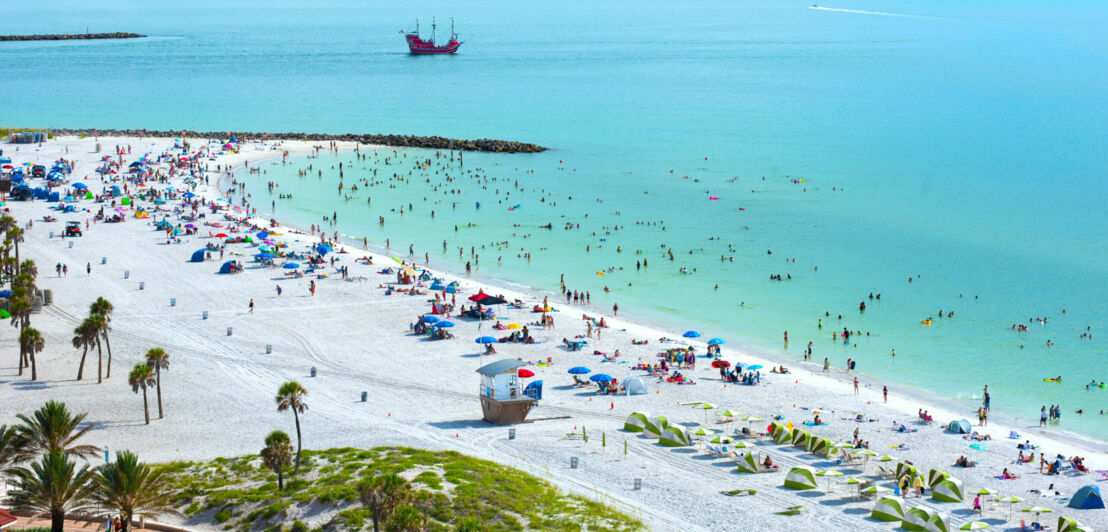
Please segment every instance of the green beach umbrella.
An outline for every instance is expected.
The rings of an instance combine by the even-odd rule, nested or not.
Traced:
[[[734,442],[733,438],[725,436],[716,436],[710,440],[710,443],[723,444],[730,444]]]
[[[693,405],[693,409],[697,409],[704,410],[705,416],[705,424],[707,421],[707,411],[716,408],[714,404],[706,402]]]
[[[978,521],[972,521],[966,523],[959,527],[960,530],[981,530],[989,528],[989,525],[986,523]]]
[[[747,416],[742,418],[741,417],[742,421],[751,422],[760,422],[764,421],[763,419],[758,417],[752,416]]]
[[[10,313],[6,310],[2,309],[0,309],[0,318],[9,318],[11,317]]]
[[[851,477],[842,482],[848,486],[852,493],[856,488],[856,486],[860,484],[861,480]]]
[[[709,429],[701,427],[695,430],[692,434],[699,436],[707,436],[715,434],[715,432]]]
[[[889,462],[896,461],[899,459],[889,455],[885,455],[878,459],[879,462]]]
[[[1039,506],[1031,506],[1033,507],[1026,508],[1022,510],[1024,512],[1033,513],[1037,516],[1042,513],[1049,513],[1053,511],[1051,509]]]
[[[874,485],[864,489],[860,493],[872,494],[876,494],[887,493],[892,492],[892,489],[882,486]]]
[[[992,488],[981,487],[969,492],[970,494],[990,496],[994,495],[998,492]]]
[[[833,469],[827,469],[816,472],[816,476],[825,477],[827,480],[827,484],[828,486],[827,491],[830,492],[831,481],[833,477],[837,477],[845,475],[843,473],[837,470]]]
[[[740,412],[728,409],[722,411],[717,413],[718,416],[723,417],[732,418],[738,416]]]
[[[1017,496],[1013,496],[1008,496],[1001,497],[994,499],[998,502],[1008,503],[1010,509],[1009,520],[1011,520],[1013,511],[1014,504],[1025,501],[1023,499]]]
[[[735,441],[734,443],[734,447],[737,448],[749,448],[754,447],[756,446],[752,444],[744,441]]]

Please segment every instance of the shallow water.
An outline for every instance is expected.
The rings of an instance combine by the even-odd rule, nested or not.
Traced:
[[[788,356],[799,357],[806,342],[840,368],[848,356],[874,382],[920,387],[920,392],[973,405],[987,382],[997,411],[1032,421],[1041,404],[1062,403],[1068,413],[1061,428],[1108,439],[1108,418],[1070,413],[1108,408],[1108,390],[1084,391],[1087,379],[1107,380],[1104,332],[1108,315],[1104,201],[1108,196],[1107,8],[1095,4],[961,3],[860,2],[826,7],[885,14],[816,10],[801,2],[604,3],[529,5],[415,3],[401,8],[389,4],[207,3],[161,7],[127,1],[94,10],[74,1],[0,6],[0,33],[134,31],[155,36],[146,40],[78,43],[2,43],[4,123],[63,126],[382,132],[501,138],[537,142],[553,149],[538,155],[465,154],[464,168],[507,181],[489,182],[487,191],[467,177],[452,184],[464,194],[438,197],[416,179],[398,188],[373,187],[344,202],[332,166],[350,154],[298,161],[250,182],[256,200],[266,196],[265,180],[277,180],[297,201],[278,203],[277,215],[305,226],[338,209],[341,233],[424,252],[457,268],[482,244],[479,273],[555,292],[562,272],[570,289],[590,290],[595,307],[609,309],[614,301],[629,315],[763,350],[782,350],[782,331],[790,331]],[[464,46],[456,57],[410,57],[397,30],[432,15],[456,17]],[[346,185],[377,167],[379,177],[410,171],[413,159],[434,153],[414,150],[401,165],[355,164]],[[870,332],[845,346],[830,335],[843,327]],[[1019,335],[1010,326],[1041,315],[1048,322]],[[295,177],[307,163],[326,169],[323,179]],[[651,264],[644,272],[633,269],[639,249]],[[941,309],[956,315],[920,325]],[[519,245],[534,254],[530,262],[515,257]],[[676,251],[672,263],[661,253],[663,243]],[[664,221],[665,227],[635,225],[635,221]],[[567,220],[582,224],[580,230],[562,230]],[[507,239],[512,251],[487,246]],[[402,217],[389,209],[415,206]],[[1061,374],[1061,385],[1041,381]],[[1078,337],[1087,326],[1095,338]]]

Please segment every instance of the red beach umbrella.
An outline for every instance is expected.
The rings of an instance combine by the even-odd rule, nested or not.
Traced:
[[[711,365],[715,368],[727,367],[731,367],[731,363],[725,360],[714,360]]]
[[[535,376],[534,372],[528,369],[524,368],[520,368],[518,371],[518,376],[521,378],[527,378]]]
[[[468,299],[473,302],[477,302],[484,298],[489,296],[482,291],[474,295],[469,297]]]
[[[219,233],[215,235],[215,237],[220,238],[227,238],[228,236],[227,234],[223,233]]]

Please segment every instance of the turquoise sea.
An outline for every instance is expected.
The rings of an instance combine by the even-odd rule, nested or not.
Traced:
[[[354,162],[350,153],[293,160],[249,181],[259,212],[269,210],[268,180],[297,199],[277,202],[277,217],[306,226],[337,210],[341,234],[431,256],[432,263],[460,269],[477,247],[480,277],[503,279],[539,291],[556,291],[562,273],[570,289],[590,290],[594,306],[679,330],[694,329],[737,346],[797,360],[808,341],[837,368],[852,357],[867,381],[972,409],[988,383],[995,413],[1033,424],[1041,404],[1062,404],[1066,414],[1057,429],[1108,440],[1108,390],[1084,391],[1089,379],[1108,380],[1108,214],[1108,7],[1101,3],[842,1],[812,10],[810,2],[769,1],[500,3],[496,2],[141,2],[125,0],[101,4],[49,1],[0,5],[0,34],[135,31],[152,37],[129,41],[0,43],[0,99],[4,126],[125,127],[430,134],[537,142],[553,149],[538,155],[467,154],[448,185],[433,151],[410,150]],[[442,39],[453,16],[464,44],[456,57],[411,57],[398,33],[420,17],[423,30],[436,15]],[[347,188],[376,171],[383,185],[359,189],[348,202],[337,190],[341,160]],[[844,327],[865,332],[846,345],[831,338]],[[416,160],[430,158],[426,177],[413,168]],[[1031,327],[1025,334],[1010,330],[1016,322]],[[312,177],[296,176],[311,163]]]

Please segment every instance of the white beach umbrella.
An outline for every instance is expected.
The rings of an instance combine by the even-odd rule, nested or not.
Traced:
[[[844,475],[842,472],[834,469],[826,469],[820,471],[816,473],[816,476],[826,477],[828,485],[828,492],[830,492],[831,481],[833,477],[839,477]]]
[[[989,525],[986,523],[978,521],[972,521],[966,523],[959,527],[960,530],[981,530],[989,528]]]
[[[1010,509],[1009,520],[1011,520],[1014,506],[1014,504],[1025,501],[1021,497],[1011,495],[1009,496],[1000,497],[995,499],[997,502],[1001,502],[1008,503]]]

